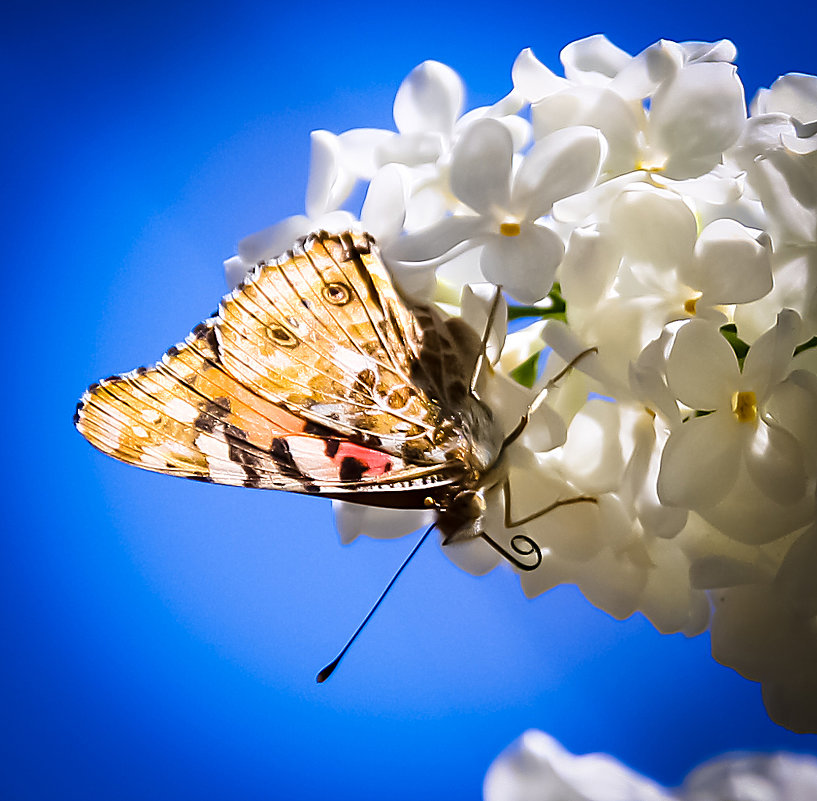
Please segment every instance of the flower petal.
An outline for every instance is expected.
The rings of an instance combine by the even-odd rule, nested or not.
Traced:
[[[707,416],[691,419],[673,430],[664,448],[658,480],[658,496],[663,504],[697,510],[715,505],[725,496],[734,484],[740,462],[741,442],[735,430],[738,425],[730,412],[715,412]]]
[[[617,490],[622,478],[624,463],[619,434],[620,424],[619,405],[605,400],[591,398],[573,418],[568,429],[566,442],[562,452],[562,463],[573,481],[584,491],[591,494],[598,494]]]
[[[430,524],[434,521],[436,513],[432,510],[407,510],[380,508],[333,500],[332,506],[335,517],[335,525],[343,544],[349,544],[359,536],[363,535],[380,539],[389,539],[403,536]]]
[[[801,328],[800,315],[789,309],[785,309],[778,314],[776,325],[759,337],[750,348],[743,365],[743,388],[754,391],[759,402],[763,402],[774,389],[788,374],[793,353],[798,340]]]
[[[817,119],[817,76],[797,73],[790,73],[777,78],[769,89],[760,89],[752,104],[752,115],[763,115],[778,112],[793,117],[803,124]]]
[[[394,132],[382,129],[368,128],[358,128],[341,133],[338,137],[341,148],[341,158],[344,165],[358,177],[371,180],[383,162],[381,152],[394,140],[400,138]]]
[[[632,101],[639,101],[652,95],[657,87],[671,76],[682,66],[683,60],[682,51],[676,43],[665,40],[660,40],[634,57],[623,67],[609,84],[609,88],[627,100]]]
[[[422,263],[436,262],[447,256],[454,250],[482,231],[486,227],[483,218],[476,216],[452,216],[441,220],[433,226],[410,233],[391,243],[389,247],[389,257],[394,260],[403,262]]]
[[[484,335],[491,309],[500,290],[493,283],[467,284],[463,289],[460,304],[461,310],[459,315],[482,337]],[[504,345],[508,319],[507,303],[500,293],[499,302],[486,347],[486,353],[491,363],[495,363]]]
[[[582,125],[559,130],[538,141],[524,159],[514,179],[511,197],[511,210],[529,220],[534,220],[548,213],[554,202],[592,187],[598,177],[601,164],[606,154],[606,141],[597,129]]]
[[[561,90],[569,85],[568,81],[558,76],[538,60],[530,48],[524,48],[513,63],[511,74],[514,88],[519,91],[528,103],[536,102],[546,96]]]
[[[564,246],[557,234],[545,227],[531,224],[522,226],[521,232],[516,236],[507,236],[498,233],[489,237],[481,254],[480,267],[486,279],[503,287],[512,297],[522,303],[533,303],[545,297],[551,289],[556,269],[564,253]]]
[[[757,427],[750,446],[745,452],[745,464],[750,477],[759,491],[776,502],[785,505],[793,504],[802,498],[806,489],[806,477],[804,461],[800,446],[792,434],[781,427],[760,422]]]
[[[641,134],[641,122],[632,104],[610,89],[587,86],[583,86],[549,96],[532,106],[531,115],[535,136],[537,140],[564,128],[581,125],[596,128],[602,134],[608,145],[604,167],[605,174],[612,175],[631,172],[635,167],[639,150],[638,140]]]
[[[732,219],[718,219],[708,225],[701,233],[695,246],[693,259],[679,269],[679,277],[690,286],[702,291],[708,305],[744,303],[765,296],[772,288],[770,249],[755,238],[747,228]]]
[[[348,196],[356,180],[355,176],[342,164],[340,139],[335,135],[325,130],[316,130],[311,133],[311,150],[309,174],[305,204],[307,216],[314,219],[327,212],[337,209]]]
[[[454,124],[461,111],[463,103],[463,84],[458,74],[448,66],[436,61],[428,60],[414,68],[404,80],[399,88],[394,101],[393,115],[398,130],[402,133],[412,133],[435,132],[449,134],[453,129]]]
[[[254,267],[258,262],[271,260],[278,257],[289,248],[296,239],[309,233],[313,228],[312,222],[308,217],[301,215],[294,215],[286,218],[267,228],[243,238],[238,244],[238,253],[243,262]]]
[[[611,235],[608,228],[586,227],[573,229],[559,271],[562,294],[571,308],[580,307],[592,308],[604,297],[614,282],[621,260],[620,249],[617,238]]]
[[[483,119],[475,122],[464,132],[454,147],[450,172],[451,189],[460,200],[481,214],[496,215],[508,207],[511,181],[511,165],[513,153],[513,143],[511,135],[507,128],[495,119]]]
[[[668,157],[665,168],[668,175],[677,178],[688,178],[703,174],[717,164],[723,151],[737,140],[746,118],[743,88],[733,65],[723,62],[704,62],[687,65],[659,88],[652,100],[649,121],[649,139],[651,146]]]
[[[692,320],[680,328],[667,361],[667,380],[670,388],[679,400],[694,410],[705,411],[724,408],[731,414],[732,394],[737,391],[740,376],[737,359],[730,345],[714,326],[704,320]]]
[[[573,42],[565,46],[560,53],[560,59],[564,67],[566,79],[580,84],[601,86],[606,84],[622,70],[632,59],[630,55],[610,42],[604,35],[597,34]]]
[[[374,236],[381,245],[396,239],[402,231],[405,218],[408,180],[407,169],[397,164],[388,164],[379,170],[371,180],[361,209],[360,220],[363,228]]]
[[[610,218],[625,258],[634,263],[653,265],[655,269],[663,271],[673,270],[691,259],[697,235],[697,228],[694,214],[678,195],[640,183],[625,188],[612,205]]]

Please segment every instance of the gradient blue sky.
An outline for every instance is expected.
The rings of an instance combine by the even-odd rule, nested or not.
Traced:
[[[4,649],[0,669],[0,797],[11,799],[395,799],[475,799],[490,760],[528,727],[543,728],[576,752],[606,750],[663,782],[675,783],[698,761],[726,748],[817,750],[817,738],[790,734],[765,718],[758,687],[710,660],[708,638],[661,637],[640,616],[616,623],[567,587],[527,602],[508,570],[477,579],[460,572],[429,542],[331,682],[317,687],[314,672],[333,656],[413,543],[410,539],[339,546],[327,501],[183,482],[126,467],[93,451],[72,429],[73,406],[86,383],[155,359],[212,311],[225,288],[220,264],[242,237],[303,208],[310,130],[391,125],[392,97],[404,74],[426,57],[446,61],[464,76],[473,106],[505,94],[513,58],[526,45],[554,69],[562,45],[598,31],[633,53],[661,37],[679,40],[733,38],[748,95],[787,71],[817,72],[814,13],[764,4],[762,15],[745,2],[619,3],[291,3],[287,8],[244,2],[133,3],[5,3],[0,41],[4,89],[2,139],[4,192],[6,414],[0,604]]]

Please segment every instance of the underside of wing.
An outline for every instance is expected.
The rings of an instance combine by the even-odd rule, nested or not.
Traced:
[[[123,461],[153,471],[222,484],[330,495],[336,497],[369,492],[376,496],[397,491],[410,491],[448,484],[458,478],[459,467],[455,462],[423,467],[384,452],[355,443],[333,431],[291,413],[259,396],[228,373],[220,360],[214,317],[197,327],[184,344],[171,348],[157,365],[106,379],[88,388],[78,405],[75,422],[80,432],[98,449]]]
[[[367,234],[329,234],[322,232],[311,235],[273,263],[259,265],[243,284],[222,301],[215,327],[224,368],[266,400],[314,423],[326,426],[360,444],[372,446],[413,463],[432,465],[447,461],[440,432],[451,412],[463,406],[478,339],[471,329],[449,329],[432,309],[409,309],[395,291],[372,239]]]

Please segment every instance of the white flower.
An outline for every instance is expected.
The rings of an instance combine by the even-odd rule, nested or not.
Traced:
[[[621,375],[649,342],[658,337],[665,323],[695,317],[725,324],[727,307],[763,298],[772,288],[769,247],[747,228],[732,219],[716,219],[697,234],[695,214],[677,194],[643,184],[634,184],[622,191],[611,206],[609,224],[574,230],[558,275],[574,328],[589,343],[595,345],[610,371]]]
[[[687,776],[681,787],[673,790],[663,787],[630,769],[609,755],[600,753],[576,756],[567,751],[554,738],[539,730],[529,730],[497,757],[486,774],[483,789],[485,801],[728,801],[806,801],[817,796],[817,760],[814,756],[784,753],[762,754],[727,754],[700,765]]]
[[[561,131],[536,143],[514,172],[512,138],[506,127],[491,118],[475,121],[463,134],[453,149],[450,177],[451,192],[468,208],[426,229],[407,235],[389,253],[390,259],[402,262],[438,264],[451,255],[467,248],[482,247],[479,264],[483,277],[504,287],[513,297],[523,302],[537,302],[549,292],[557,266],[563,254],[563,242],[554,231],[539,222],[549,211],[556,200],[583,190],[595,181],[604,150],[603,138],[593,128],[581,127]]]

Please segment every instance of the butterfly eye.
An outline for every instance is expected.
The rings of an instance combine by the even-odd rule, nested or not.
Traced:
[[[269,327],[268,332],[271,338],[278,344],[284,347],[291,348],[297,346],[298,342],[297,338],[289,331],[282,327],[277,326],[275,327]]]
[[[322,292],[323,297],[330,303],[334,305],[344,305],[350,301],[351,297],[351,291],[348,285],[342,282],[333,282],[324,286]]]

